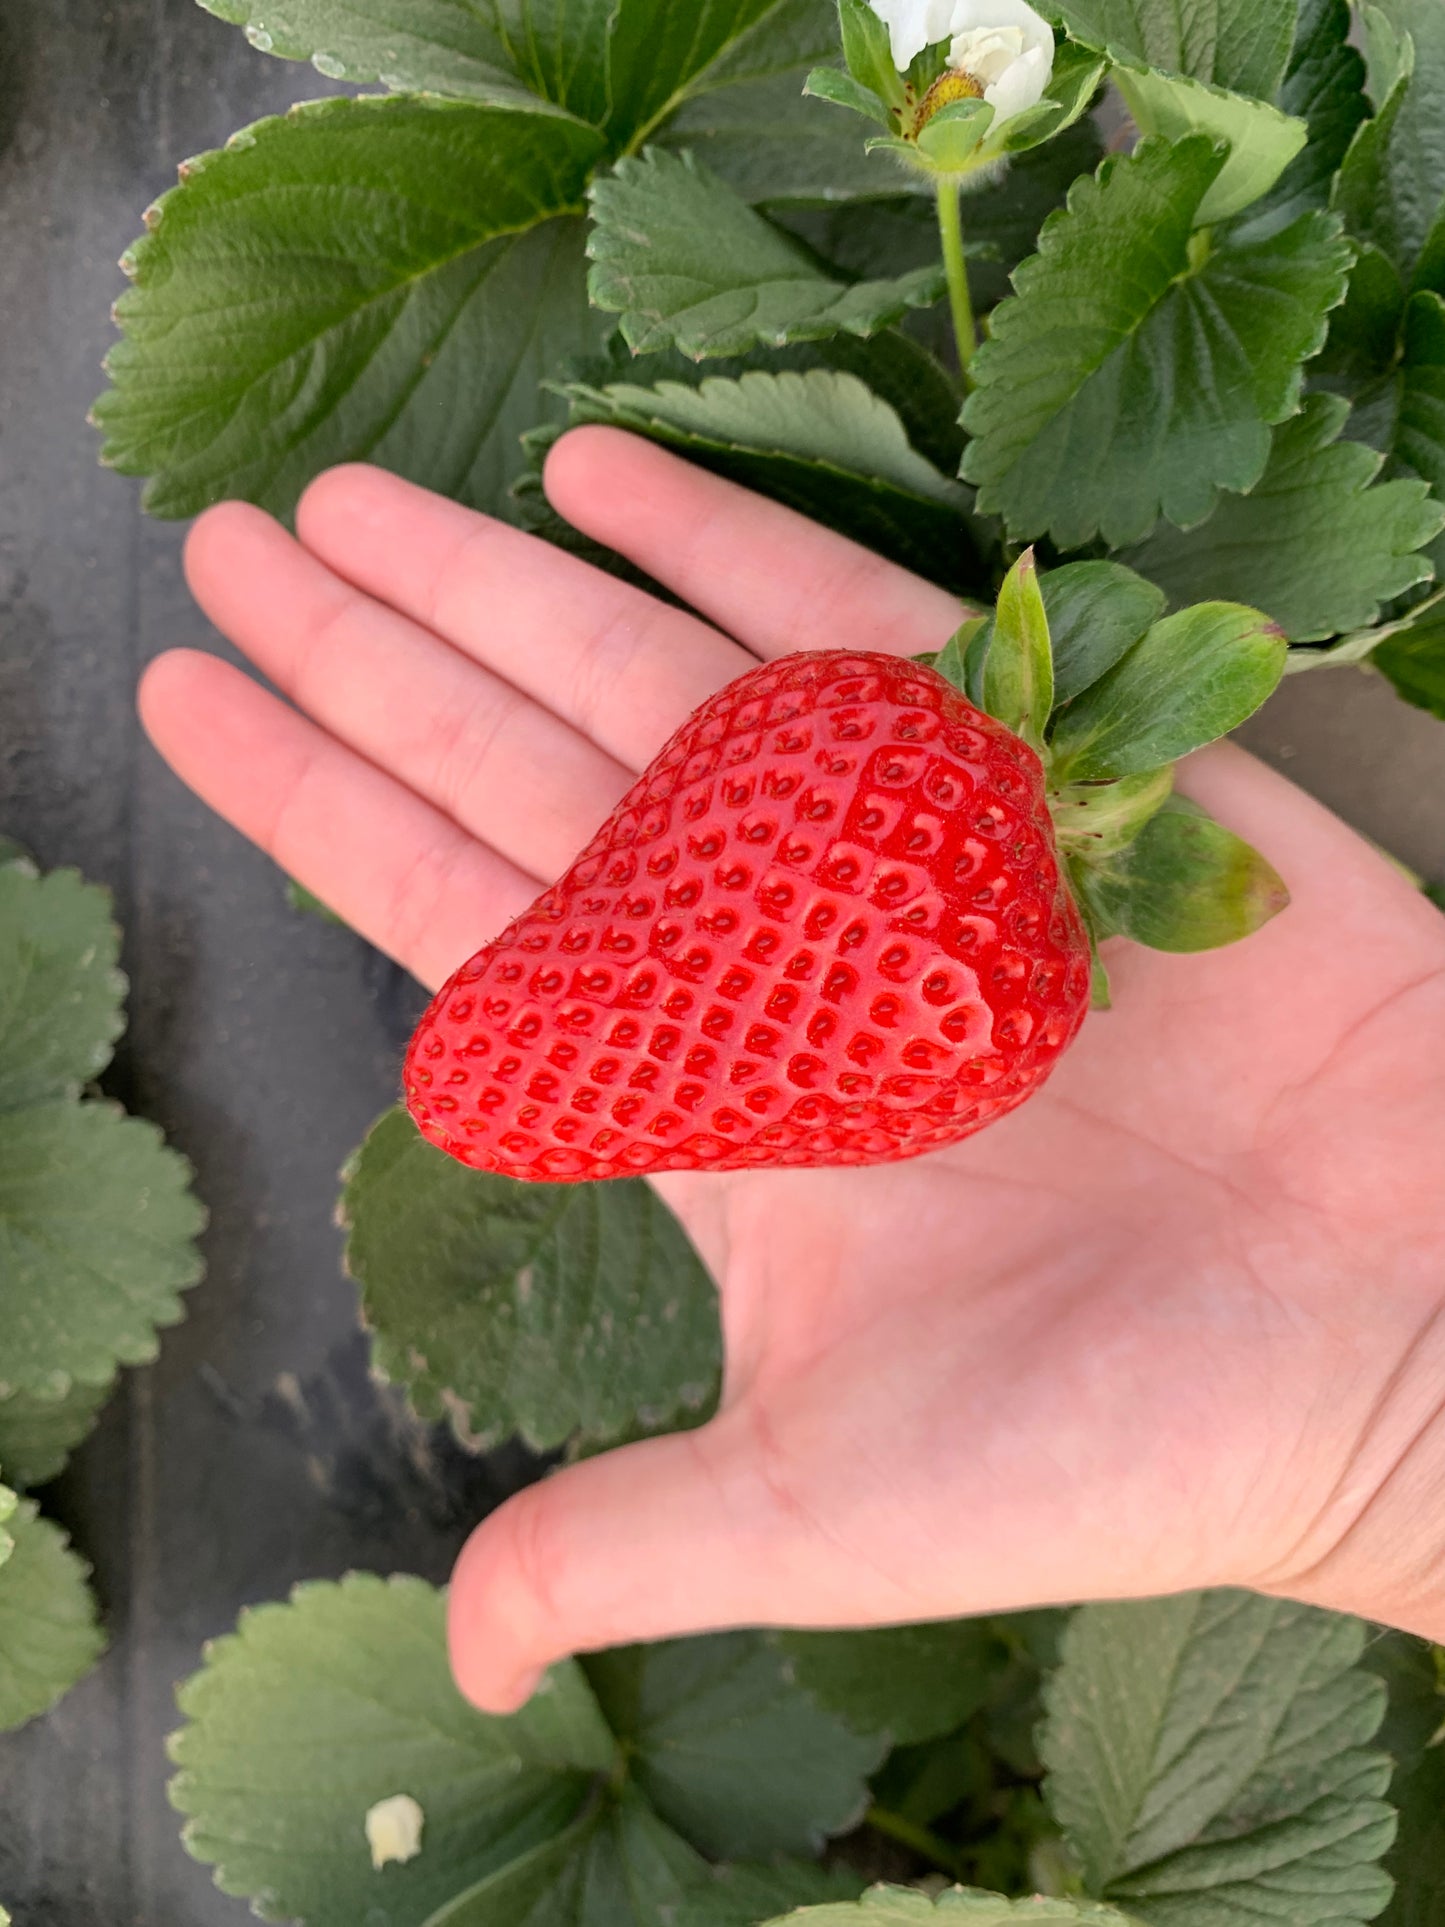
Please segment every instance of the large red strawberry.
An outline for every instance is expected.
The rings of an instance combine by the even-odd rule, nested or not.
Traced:
[[[569,873],[451,979],[422,1019],[405,1064],[408,1105],[424,1134],[466,1164],[525,1179],[589,1179],[669,1170],[864,1163],[913,1155],[964,1138],[1015,1107],[1042,1083],[1078,1030],[1090,996],[1090,945],[1058,863],[1039,758],[930,669],[885,655],[825,652],[791,656],[744,674],[696,712],[634,786]]]

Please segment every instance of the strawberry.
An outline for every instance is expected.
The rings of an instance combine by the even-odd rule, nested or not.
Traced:
[[[1058,861],[1039,757],[930,669],[886,655],[824,652],[793,655],[747,672],[699,709],[646,770],[566,876],[456,973],[425,1013],[406,1058],[407,1103],[426,1137],[468,1165],[528,1180],[591,1179],[679,1170],[867,1163],[915,1155],[960,1140],[1013,1109],[1042,1084],[1079,1029],[1090,998],[1090,946]]]

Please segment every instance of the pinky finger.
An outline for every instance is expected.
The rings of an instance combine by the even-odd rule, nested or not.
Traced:
[[[176,650],[156,660],[142,682],[139,703],[143,725],[163,759],[198,796],[346,921],[430,987],[434,987],[529,904],[539,883],[464,832],[446,816],[226,664],[204,654]]]

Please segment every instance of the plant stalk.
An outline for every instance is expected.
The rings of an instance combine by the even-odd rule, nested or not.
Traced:
[[[961,1878],[961,1859],[945,1841],[928,1829],[917,1825],[889,1809],[874,1804],[866,1813],[866,1824],[909,1849],[955,1880]]]
[[[941,241],[955,337],[965,389],[971,391],[974,385],[970,366],[979,343],[968,279],[960,205],[960,189],[957,180],[945,177],[938,182],[937,195]]]

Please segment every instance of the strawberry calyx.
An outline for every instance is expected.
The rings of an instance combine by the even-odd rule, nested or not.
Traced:
[[[1262,705],[1283,675],[1287,644],[1268,616],[1238,604],[1206,603],[1165,615],[1164,597],[1141,577],[1113,562],[1071,564],[1042,576],[1029,549],[1008,572],[992,616],[971,614],[931,665],[979,707],[1027,741],[1044,763],[1049,809],[1066,873],[1095,951],[1109,937],[1126,936],[1162,951],[1198,951],[1238,941],[1260,928],[1288,904],[1288,890],[1265,857],[1174,792],[1179,759],[1229,733]],[[1096,965],[1096,1003],[1107,1000],[1106,974]]]

